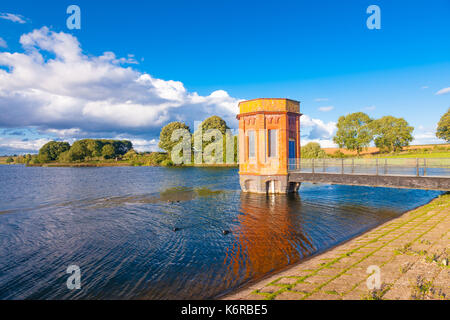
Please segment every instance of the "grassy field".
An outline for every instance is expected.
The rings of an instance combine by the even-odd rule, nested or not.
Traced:
[[[450,152],[450,143],[445,143],[443,144],[437,144],[417,145],[413,145],[403,148],[404,151],[401,153],[410,153],[421,152],[425,153],[432,152]],[[347,156],[356,156],[358,152],[342,148],[322,148],[327,154],[332,155],[337,151],[341,152]],[[379,154],[380,150],[375,147],[368,147],[361,152],[361,156],[371,156]]]
[[[416,153],[418,152],[410,153],[388,154],[378,154],[369,156],[365,156],[365,157],[374,158],[450,158],[450,151],[433,151],[431,152],[424,152]]]

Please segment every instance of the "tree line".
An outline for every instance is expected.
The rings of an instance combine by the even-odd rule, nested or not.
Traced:
[[[387,152],[398,151],[409,144],[413,139],[412,133],[414,129],[405,119],[391,116],[387,116],[377,119],[373,119],[363,112],[357,112],[342,116],[338,119],[336,136],[332,140],[341,148],[356,151],[358,155],[365,148],[373,141],[376,147],[382,152]]]
[[[333,137],[333,141],[341,148],[345,148],[349,150],[356,151],[358,155],[373,142],[376,147],[382,152],[397,152],[408,146],[413,139],[412,133],[414,129],[404,118],[398,118],[391,116],[387,116],[377,119],[373,119],[363,112],[357,112],[342,116],[338,119],[336,135]],[[450,143],[450,107],[447,112],[440,119],[436,132],[437,137]],[[301,156],[304,158],[323,158],[328,156],[323,149],[321,149],[320,144],[315,142],[310,142],[302,148]],[[343,152],[337,151],[334,157],[344,157]]]
[[[103,159],[112,159],[120,157],[126,154],[133,147],[131,141],[125,140],[90,139],[83,139],[74,142],[71,147],[69,142],[51,141],[42,146],[40,149],[35,163],[45,163],[53,161],[67,162],[85,161]]]
[[[190,146],[191,163],[195,162],[195,156],[208,149],[208,146],[217,141],[218,137],[214,135],[210,136],[207,134],[213,130],[220,134],[220,139],[222,139],[222,146],[220,152],[223,154],[215,154],[216,150],[212,151],[212,155],[221,163],[226,163],[226,159],[227,151],[232,151],[232,162],[237,164],[238,158],[238,141],[237,136],[231,136],[227,135],[227,131],[230,130],[225,120],[218,116],[211,116],[203,121],[200,125],[201,130],[191,131],[190,127],[183,122],[178,121],[172,122],[163,127],[160,133],[159,147],[167,152],[169,156],[169,159],[172,159],[172,154],[176,145],[180,144],[181,139],[173,139],[173,135],[176,130],[183,130],[189,134]],[[233,140],[231,144],[227,144],[226,140],[230,138]],[[195,145],[195,141],[199,141],[201,142],[199,146]],[[228,148],[234,148],[231,150],[226,150]],[[204,162],[206,158],[202,158]]]
[[[39,164],[51,162],[71,163],[72,162],[94,161],[114,159],[128,161],[131,165],[135,165],[139,166],[143,165],[154,166],[158,165],[167,166],[172,166],[171,154],[174,147],[180,143],[180,139],[172,139],[173,132],[178,129],[184,129],[189,132],[192,142],[199,131],[192,133],[190,127],[183,122],[176,121],[168,124],[161,129],[160,136],[159,147],[166,152],[138,152],[133,149],[132,142],[127,140],[85,139],[75,141],[71,146],[68,142],[58,141],[51,141],[42,146],[39,150],[38,155],[26,155],[18,157],[16,163],[24,163]],[[224,120],[217,116],[211,116],[200,124],[204,133],[210,129],[218,129],[223,136],[230,129]],[[233,136],[234,147],[233,152],[234,158],[234,162],[237,162],[237,136]],[[215,141],[214,137],[207,141],[202,140],[201,150],[202,150]],[[192,158],[197,151],[193,143],[191,144]],[[223,151],[225,156],[227,146],[224,138]]]
[[[167,152],[136,152],[133,148],[132,142],[128,140],[94,139],[84,139],[76,141],[71,145],[67,142],[51,141],[42,146],[39,151],[38,155],[28,155],[19,156],[15,161],[12,157],[6,158],[6,163],[29,163],[36,164],[54,161],[63,162],[74,162],[115,159],[126,160],[135,165],[157,165],[172,166],[171,155],[173,149],[181,140],[172,139],[173,132],[178,129],[186,129],[192,138],[191,150],[193,159],[197,151],[193,142],[199,131],[193,132],[184,122],[176,121],[168,124],[161,129],[160,134],[159,147]],[[377,119],[373,119],[363,112],[358,112],[342,116],[338,119],[336,135],[332,139],[340,148],[356,151],[358,155],[373,142],[383,152],[399,151],[413,140],[412,133],[414,129],[405,119],[387,116]],[[224,136],[229,128],[223,119],[217,116],[211,116],[201,123],[202,131],[205,132],[211,129],[216,129]],[[450,143],[450,107],[439,121],[436,132],[437,137]],[[322,158],[328,156],[317,142],[311,142],[302,147],[301,158]],[[232,136],[233,142],[234,163],[238,162],[238,145],[237,136]],[[202,139],[202,150],[215,141],[214,137],[210,139]],[[227,146],[223,138],[223,151],[224,163]],[[338,151],[333,157],[344,157],[342,153]]]

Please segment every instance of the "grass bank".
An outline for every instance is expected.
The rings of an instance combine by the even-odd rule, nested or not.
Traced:
[[[116,162],[86,162],[66,163],[52,162],[48,163],[36,164],[27,164],[27,166],[32,167],[111,167],[144,166],[150,166],[145,164],[141,165],[138,165],[132,162],[128,161],[118,161]],[[190,165],[172,166],[170,167],[193,167],[214,168],[227,168],[238,167],[238,164],[188,164]],[[155,166],[165,166],[161,165],[152,165]]]

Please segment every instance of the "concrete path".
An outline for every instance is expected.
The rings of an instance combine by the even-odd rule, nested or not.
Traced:
[[[346,299],[358,300],[363,299],[450,299],[450,269],[448,265],[450,249],[450,194],[446,194],[419,208],[409,212],[341,245],[261,281],[233,294],[226,296],[225,299],[277,299],[286,300],[309,299],[325,299],[329,300]],[[375,284],[378,276],[380,288],[369,289],[368,284]]]

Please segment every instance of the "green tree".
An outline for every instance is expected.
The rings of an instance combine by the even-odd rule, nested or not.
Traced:
[[[26,154],[24,157],[24,162],[25,164],[29,164],[31,162],[32,158],[31,154]]]
[[[37,155],[33,155],[30,161],[31,164],[39,164],[42,162],[39,160],[39,156]]]
[[[116,154],[113,145],[109,144],[105,144],[102,149],[102,155],[105,159],[109,159],[114,158]]]
[[[163,160],[160,164],[162,166],[166,167],[170,167],[174,165],[174,163],[169,159],[165,159],[167,160]]]
[[[174,130],[179,129],[185,129],[189,131],[190,131],[190,128],[185,123],[181,122],[172,122],[163,127],[160,133],[160,140],[158,146],[162,149],[166,151],[170,154],[174,146],[180,142],[178,141],[171,141],[172,134]]]
[[[45,162],[52,161],[56,160],[61,153],[70,149],[70,145],[66,142],[50,141],[41,147],[39,151],[39,159],[41,162]]]
[[[438,138],[448,141],[446,142],[450,142],[450,107],[447,112],[442,116],[438,124],[436,135]]]
[[[126,154],[127,152],[133,148],[131,141],[127,140],[99,140],[101,141],[105,141],[105,143],[107,143],[111,144],[114,148],[115,156],[118,156]]]
[[[224,135],[229,128],[224,120],[218,116],[211,116],[203,121],[202,123],[202,127],[203,131],[204,132],[210,129],[217,129]]]
[[[86,152],[86,156],[91,158],[94,157],[101,157],[102,155],[102,149],[103,145],[100,140],[86,139],[84,140],[80,140],[85,144]]]
[[[374,138],[375,145],[383,152],[399,151],[404,147],[409,145],[409,144],[413,139],[412,133],[414,129],[411,125],[410,127],[406,120],[402,118],[398,118],[391,116],[385,116],[381,118],[373,121],[370,125]]]
[[[234,137],[234,162],[237,163],[239,162],[239,144],[238,135],[237,135],[235,136]]]
[[[71,162],[75,160],[72,157],[73,153],[69,150],[62,153],[58,156],[58,161],[64,163]]]
[[[9,157],[6,159],[6,163],[9,164],[13,163],[14,161],[15,160],[11,157]]]
[[[90,156],[90,154],[87,148],[86,138],[85,140],[79,140],[74,142],[69,151],[69,155],[70,161],[83,161],[86,157]]]
[[[338,130],[333,140],[341,148],[345,147],[350,150],[356,150],[358,154],[365,148],[368,147],[373,138],[369,125],[373,120],[366,114],[362,112],[358,112],[342,116],[338,120],[337,126]]]
[[[123,158],[126,160],[132,160],[136,158],[137,156],[138,158],[138,153],[133,149],[129,150],[126,154],[124,154]]]
[[[301,150],[301,157],[304,158],[322,158],[326,157],[326,155],[325,151],[321,148],[319,143],[315,142],[309,142],[309,143],[302,147]]]
[[[152,152],[150,155],[146,156],[146,160],[145,165],[150,166],[156,166],[160,164],[163,161],[167,159],[168,159],[168,155],[165,153],[156,152]]]
[[[223,161],[225,164],[226,160],[226,156],[227,152],[226,147],[227,140],[226,134],[226,130],[230,129],[224,120],[218,116],[212,116],[202,121],[201,125],[203,137],[202,138],[202,151],[204,152],[207,146],[215,141],[215,136],[208,141],[207,137],[205,142],[205,134],[210,130],[219,130],[222,136],[222,140],[223,146],[222,145]],[[196,130],[193,135],[192,144],[194,147],[194,141],[197,141],[197,138],[201,131]],[[234,140],[234,145],[236,150],[236,139],[231,135],[229,138]],[[212,156],[216,156],[213,152]],[[220,156],[218,154],[219,158],[220,160]],[[205,159],[203,157],[203,162]],[[193,154],[194,157],[194,153]]]

